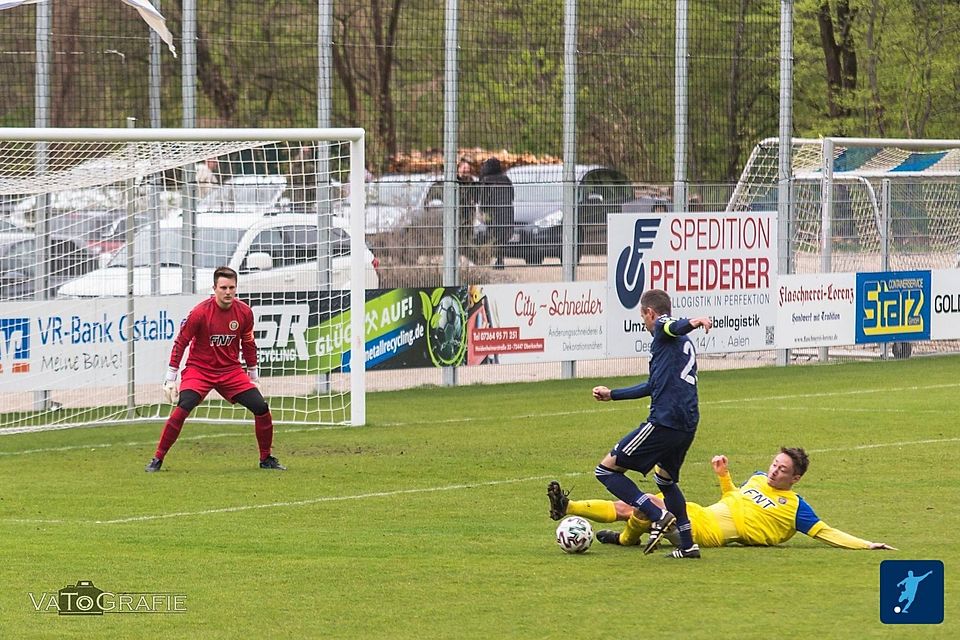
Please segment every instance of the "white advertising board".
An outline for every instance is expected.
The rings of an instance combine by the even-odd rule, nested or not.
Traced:
[[[935,340],[960,339],[960,269],[931,270],[931,295],[932,299],[931,316],[931,328],[930,339]]]
[[[605,358],[607,345],[605,332],[606,290],[603,282],[570,282],[566,283],[547,283],[476,285],[470,287],[471,308],[475,310],[468,319],[469,334],[467,364],[508,364]]]
[[[777,349],[821,347],[855,344],[856,308],[856,273],[826,273],[801,275],[781,275],[778,279],[776,336],[775,341]]]
[[[699,330],[690,335],[699,353],[722,353],[772,349],[776,315],[777,228],[775,212],[699,213],[670,213],[621,214],[608,217],[608,352],[611,357],[649,355],[651,337],[642,324],[638,302],[643,292],[653,288],[667,291],[671,296],[673,317],[711,316],[715,327],[707,334]]]
[[[189,310],[199,302],[198,296],[136,297],[133,315],[128,317],[126,299],[22,301],[0,303],[0,383],[5,391],[28,391],[123,385],[127,381],[128,343],[134,342],[137,379],[160,381],[166,368],[173,340]]]

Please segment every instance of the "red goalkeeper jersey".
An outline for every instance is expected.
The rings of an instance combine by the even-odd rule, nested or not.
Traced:
[[[247,304],[235,298],[229,309],[221,309],[213,296],[194,307],[182,325],[173,345],[169,365],[173,368],[178,368],[186,348],[190,346],[186,366],[197,368],[214,375],[235,370],[240,367],[240,351],[248,368],[257,366],[257,349],[253,334],[254,323],[252,310]]]

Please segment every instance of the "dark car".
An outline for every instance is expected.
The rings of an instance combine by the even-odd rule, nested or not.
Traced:
[[[40,257],[38,253],[39,242],[37,236],[32,234],[28,237],[0,244],[0,299],[7,300],[26,299],[34,297]],[[48,292],[48,296],[52,298],[61,285],[68,281],[92,271],[98,267],[98,257],[75,239],[63,237],[50,236],[49,241],[47,278],[44,287]]]
[[[107,258],[124,245],[127,214],[122,210],[108,210],[104,211],[74,211],[57,215],[49,220],[49,231],[51,235],[67,238],[72,238],[83,244],[91,253]],[[135,228],[144,222],[144,216],[137,216]]]
[[[516,226],[506,251],[507,256],[520,258],[529,264],[541,264],[546,257],[560,258],[562,244],[563,198],[562,165],[530,165],[512,168],[506,172],[513,182],[515,195],[514,205]],[[576,184],[574,194],[574,202],[577,209],[577,258],[586,253],[604,253],[606,244],[606,221],[608,215],[621,212],[623,205],[634,198],[634,190],[626,176],[613,168],[592,165],[577,165],[576,170]]]

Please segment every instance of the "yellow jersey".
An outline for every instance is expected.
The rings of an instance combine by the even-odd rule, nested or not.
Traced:
[[[767,546],[780,544],[789,540],[798,531],[812,537],[826,526],[802,497],[792,490],[780,490],[769,486],[765,472],[757,472],[739,488],[734,488],[728,476],[721,478],[721,487],[724,492],[719,503],[710,507],[722,505],[728,510],[736,529],[737,537],[735,541],[745,545]]]

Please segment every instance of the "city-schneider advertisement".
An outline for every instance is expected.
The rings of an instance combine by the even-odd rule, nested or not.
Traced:
[[[371,370],[416,367],[433,367],[591,359],[605,357],[604,290],[601,283],[540,283],[525,285],[473,285],[462,287],[413,288],[368,291],[364,321],[366,367]],[[255,335],[260,352],[259,358],[263,375],[288,375],[292,373],[349,371],[353,359],[349,311],[331,312],[330,307],[346,306],[345,298],[335,305],[319,304],[315,296],[279,301],[275,298],[260,300],[255,296],[250,301],[256,320]]]
[[[711,316],[714,328],[708,333],[697,332],[691,336],[699,353],[725,353],[773,348],[776,320],[777,225],[775,212],[700,213],[624,214],[608,218],[608,355],[612,357],[648,356],[652,337],[642,323],[639,300],[645,290],[662,289],[671,295],[673,317]]]

